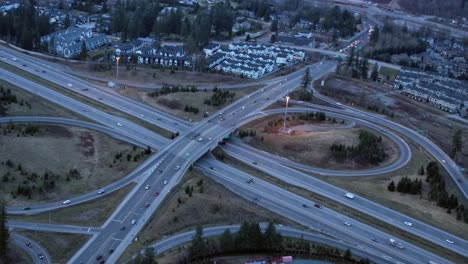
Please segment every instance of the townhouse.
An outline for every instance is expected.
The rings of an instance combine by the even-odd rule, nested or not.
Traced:
[[[47,45],[50,53],[65,57],[66,58],[72,58],[80,54],[81,55],[83,42],[84,42],[88,51],[94,50],[109,43],[109,39],[103,34],[97,34],[92,32],[92,29],[88,28],[80,28],[75,26],[71,26],[65,30],[60,30],[50,34],[41,37],[40,40],[42,45]]]
[[[115,61],[117,57],[121,58],[121,63],[126,63],[131,62],[132,56],[136,56],[136,60],[138,64],[142,64],[159,65],[163,67],[167,67],[190,66],[191,62],[190,58],[186,56],[183,48],[178,46],[169,46],[165,45],[160,47],[157,49],[151,46],[147,45],[145,41],[139,40],[135,40],[131,42],[123,44],[117,46],[114,53],[111,57],[112,60]]]
[[[432,105],[450,113],[460,113],[468,108],[468,82],[451,79],[441,74],[434,72],[427,72],[412,68],[402,68],[395,81],[395,86],[402,88],[404,94],[415,100],[426,102]]]
[[[228,74],[231,74],[253,79],[258,78],[282,66],[303,60],[306,54],[302,51],[297,49],[286,47],[282,47],[271,45],[265,45],[254,43],[232,43],[226,48],[217,46],[217,44],[210,44],[204,49],[205,55],[207,58],[207,65],[210,70],[214,70]]]

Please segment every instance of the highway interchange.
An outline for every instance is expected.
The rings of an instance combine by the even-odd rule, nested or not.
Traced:
[[[154,135],[151,131],[140,130],[140,127],[120,118],[116,118],[85,105],[81,105],[77,102],[68,101],[53,92],[44,94],[48,89],[22,79],[18,79],[18,76],[2,70],[1,74],[17,85],[23,87],[33,87],[29,91],[43,96],[56,103],[63,102],[61,105],[78,112],[85,116],[90,113],[87,117],[111,128],[126,137],[160,150],[139,168],[138,185],[129,195],[104,225],[99,235],[94,236],[82,250],[70,261],[78,263],[82,261],[86,263],[101,252],[116,248],[116,252],[121,252],[142,227],[144,222],[158,206],[164,196],[180,179],[186,169],[207,151],[215,147],[220,139],[250,119],[245,117],[250,114],[255,114],[273,101],[282,97],[288,92],[288,87],[295,87],[299,84],[302,72],[298,71],[275,85],[267,86],[264,92],[258,91],[252,95],[237,102],[223,110],[227,119],[221,123],[215,116],[191,126],[187,122],[179,120],[174,123],[174,118],[169,115],[143,105],[133,104],[126,99],[113,100],[121,96],[104,89],[100,89],[81,80],[75,80],[71,87],[66,86],[74,80],[62,73],[55,65],[47,64],[47,74],[42,75],[32,67],[42,68],[38,59],[22,61],[23,57],[28,57],[22,54],[15,54],[17,60],[13,60],[13,64],[24,63],[29,71],[42,77],[47,76],[48,80],[61,85],[66,89],[72,88],[86,96],[104,102],[109,106],[131,112],[133,116],[138,117],[157,124],[164,123],[168,130],[182,132],[180,136],[167,145],[168,140]],[[315,65],[312,69],[313,77],[318,78],[333,69],[333,63],[326,62],[322,65]],[[454,245],[441,245],[466,256],[466,241],[457,237]],[[354,229],[351,236],[346,229],[346,237],[360,237],[364,245],[371,242],[363,240],[363,233]],[[385,245],[386,250],[403,260],[402,254],[394,248]],[[151,193],[156,190],[160,192],[160,197],[154,201]],[[137,221],[134,227],[121,231],[122,226],[130,227],[131,220]],[[147,183],[152,187],[151,192],[146,192],[141,190]],[[142,209],[142,203],[148,201],[152,202],[150,208]],[[205,138],[203,142],[198,142],[189,137],[193,136]],[[298,206],[297,200],[292,200],[287,206]],[[341,232],[345,229],[342,225],[333,227]],[[109,261],[116,260],[118,255],[114,253]],[[389,235],[383,234],[381,240],[388,239]],[[364,114],[366,118],[373,119],[372,115]],[[240,183],[246,188],[245,181],[239,180]],[[64,206],[58,203],[52,209]],[[353,222],[353,229],[360,224]],[[245,105],[245,111],[238,110]],[[422,237],[428,236],[423,230]],[[447,236],[443,233],[439,240]],[[232,111],[237,114],[228,116]],[[179,170],[175,170],[175,166],[180,166]],[[77,203],[74,197],[72,205]],[[362,113],[355,113],[361,118]],[[302,207],[297,211],[305,211]],[[366,226],[365,230],[373,230]],[[418,256],[416,252],[411,256]],[[46,204],[43,210],[48,209]],[[344,216],[335,216],[339,219]],[[120,122],[122,126],[115,125]],[[395,225],[401,225],[401,221]],[[16,66],[21,68],[22,64]],[[344,195],[342,190],[340,196]],[[168,183],[164,184],[167,179]]]

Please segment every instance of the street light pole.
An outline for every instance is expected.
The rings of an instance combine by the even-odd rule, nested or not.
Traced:
[[[116,72],[116,78],[118,82],[119,76],[119,62],[120,58],[118,55],[116,58],[117,65]]]
[[[288,102],[290,97],[288,96],[285,97],[286,101],[285,113],[284,118],[283,129],[285,132],[286,126],[286,120],[287,114]]]

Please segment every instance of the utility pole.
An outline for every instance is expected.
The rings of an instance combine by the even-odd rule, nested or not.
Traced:
[[[285,113],[284,117],[283,130],[284,132],[286,129],[286,122],[287,114],[288,102],[290,97],[288,96],[285,97],[286,101]]]

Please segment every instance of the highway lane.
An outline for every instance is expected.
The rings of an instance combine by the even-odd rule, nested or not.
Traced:
[[[180,132],[189,128],[191,123],[181,119],[160,110],[156,111],[151,107],[143,103],[135,101],[119,94],[114,90],[107,87],[98,86],[67,73],[63,72],[63,66],[42,60],[2,46],[0,46],[0,58],[3,57],[2,61],[20,69],[56,84],[65,89],[75,92],[105,105],[121,110],[125,113],[146,121],[152,120],[158,126],[172,132]]]
[[[91,107],[81,102],[47,88],[43,86],[22,77],[0,68],[0,74],[3,80],[13,84],[33,94],[40,96],[65,108],[78,113],[83,116],[100,123],[113,124],[113,128],[120,131],[120,132],[128,137],[138,137],[149,146],[156,149],[168,141],[165,137],[160,136],[149,130],[136,125],[122,118],[117,117]]]
[[[390,120],[385,117],[368,113],[364,111],[342,104],[319,93],[314,89],[314,96],[324,101],[336,106],[341,109],[303,102],[300,105],[311,107],[317,109],[343,113],[354,116],[367,121],[379,124],[382,126],[397,132],[407,137],[412,140],[423,148],[434,157],[436,158],[440,165],[442,165],[449,174],[463,195],[465,199],[468,199],[468,183],[463,174],[458,166],[443,150],[430,140],[418,133],[402,125]],[[298,103],[293,101],[290,103]]]
[[[206,119],[197,124],[188,131],[175,139],[158,152],[155,156],[167,155],[168,157],[159,165],[164,169],[159,173],[159,169],[148,177],[142,178],[139,186],[132,191],[114,212],[104,226],[101,234],[92,238],[69,262],[73,263],[88,262],[105,253],[110,249],[115,249],[114,253],[108,257],[108,262],[115,262],[159,205],[161,201],[167,194],[181,179],[186,169],[210,149],[216,147],[218,141],[237,127],[236,125],[240,119],[236,113],[241,107],[245,106],[242,110],[255,112],[267,106],[274,101],[269,98],[278,98],[287,94],[286,87],[296,87],[300,82],[301,73],[297,73],[297,78],[285,80],[280,90],[277,85],[271,85],[235,102],[218,113],[225,117],[221,119],[215,118]],[[311,72],[311,76],[317,77],[329,72],[335,68],[335,63],[323,63],[322,67]],[[155,188],[150,193],[142,188],[147,185]],[[140,207],[143,203],[149,203],[147,210]],[[156,197],[153,194],[154,190],[160,194]],[[120,231],[123,226],[127,227]]]
[[[58,124],[71,126],[75,126],[89,129],[103,133],[108,135],[116,139],[138,146],[142,148],[146,148],[147,146],[139,141],[127,136],[122,134],[107,126],[104,126],[84,121],[72,119],[56,117],[27,116],[13,116],[11,117],[0,117],[0,124],[11,123],[37,123]]]
[[[100,228],[93,227],[77,226],[72,225],[50,224],[34,222],[14,221],[8,221],[8,227],[11,229],[20,229],[40,231],[48,232],[69,233],[89,235],[95,235],[101,232]]]
[[[386,242],[392,236],[327,208],[323,207],[319,209],[314,206],[314,202],[292,193],[260,179],[247,174],[218,161],[211,159],[204,159],[196,164],[207,175],[238,195],[289,219],[315,230],[319,230],[320,232],[355,245],[367,251],[378,253],[381,257],[386,256],[403,263],[427,263],[430,259],[442,263],[449,263],[442,258],[403,241],[399,241],[404,246],[403,250],[390,246]],[[254,183],[250,184],[246,183],[249,179],[253,179]],[[375,238],[380,242],[376,243],[370,239]],[[350,226],[343,225],[346,221]]]
[[[10,239],[19,247],[27,252],[31,257],[33,261],[33,263],[38,264],[48,264],[52,263],[51,257],[45,249],[44,247],[43,247],[38,243],[33,240],[26,237],[13,232],[11,233],[10,234]]]
[[[353,255],[359,256],[365,258],[369,258],[372,262],[379,263],[392,263],[378,255],[373,255],[352,244],[348,244],[343,241],[341,241],[315,233],[309,232],[286,226],[280,225],[275,225],[276,230],[284,237],[288,237],[292,238],[301,239],[315,243],[325,245],[343,250],[350,249]],[[155,242],[149,245],[155,249],[156,254],[161,254],[170,249],[175,248],[190,242],[196,231],[192,230],[170,236]],[[240,225],[223,225],[221,226],[207,227],[203,229],[203,237],[206,238],[221,235],[225,230],[229,229],[232,233],[236,233],[240,230]],[[259,223],[262,232],[265,232],[268,225],[267,223]],[[143,255],[144,250],[140,251]]]

